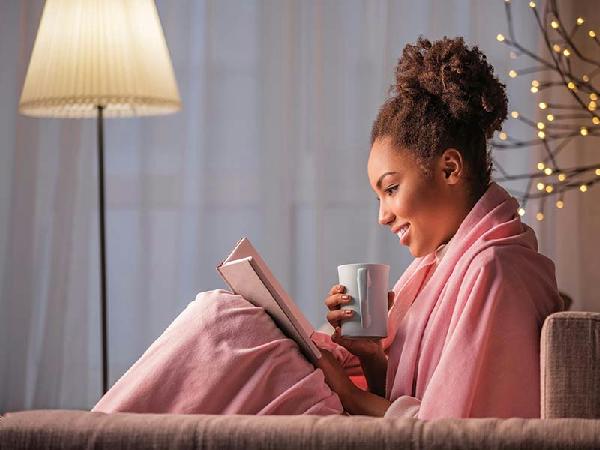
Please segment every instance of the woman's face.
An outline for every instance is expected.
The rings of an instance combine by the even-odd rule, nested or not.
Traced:
[[[368,174],[370,183],[379,200],[379,223],[390,227],[391,231],[399,237],[400,243],[407,246],[414,257],[421,257],[433,252],[442,244],[449,241],[470,209],[464,177],[464,168],[461,154],[455,149],[449,148],[432,163],[429,176],[425,175],[412,154],[406,149],[393,147],[390,138],[382,138],[375,141],[371,149],[368,162]]]

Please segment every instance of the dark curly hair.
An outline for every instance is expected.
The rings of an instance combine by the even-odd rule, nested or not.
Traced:
[[[462,37],[446,38],[432,42],[420,36],[416,43],[406,45],[396,67],[396,82],[390,88],[390,96],[382,106],[372,127],[371,146],[377,139],[391,137],[393,147],[409,149],[413,153],[426,176],[431,176],[431,164],[434,158],[442,154],[445,149],[452,147],[460,152],[467,167],[466,174],[472,201],[476,202],[486,190],[490,182],[492,167],[487,141],[501,126],[507,115],[507,98],[504,85],[494,76],[492,67],[477,46],[467,48]]]

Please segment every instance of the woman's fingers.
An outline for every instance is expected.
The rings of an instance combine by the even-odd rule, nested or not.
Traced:
[[[341,321],[346,320],[352,318],[354,312],[351,310],[344,310],[337,309],[331,310],[327,313],[327,319],[330,324],[335,328],[336,328],[340,325]]]
[[[330,296],[335,294],[342,293],[345,291],[345,286],[337,284],[339,285],[333,285],[329,292],[329,294]]]
[[[346,294],[336,294],[330,296],[326,298],[325,303],[329,310],[334,310],[338,309],[342,306],[349,304],[351,300],[350,296]]]

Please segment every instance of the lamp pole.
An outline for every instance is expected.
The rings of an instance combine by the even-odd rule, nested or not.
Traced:
[[[97,104],[97,152],[98,160],[97,164],[98,172],[99,233],[100,278],[101,322],[102,362],[102,379],[103,393],[106,393],[108,389],[108,348],[107,325],[107,301],[106,288],[107,284],[106,263],[105,216],[104,181],[104,141],[103,116],[104,106]]]

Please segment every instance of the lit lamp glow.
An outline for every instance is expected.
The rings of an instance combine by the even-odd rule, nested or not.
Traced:
[[[103,391],[107,392],[108,378],[105,228],[104,211],[104,134],[103,117],[167,114],[180,110],[181,103],[172,65],[154,0],[47,0],[44,7],[19,102],[19,111],[23,114],[36,117],[97,118],[98,180],[100,267],[100,304],[102,343],[102,373]]]

